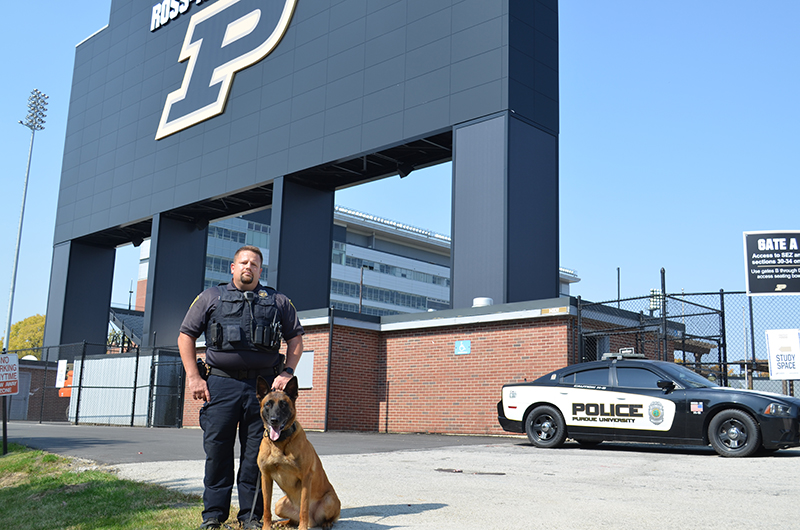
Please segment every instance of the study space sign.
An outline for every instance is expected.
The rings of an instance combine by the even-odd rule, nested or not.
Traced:
[[[795,380],[800,379],[800,330],[796,329],[785,329],[781,330],[766,330],[767,349],[769,356],[769,367],[770,379]]]
[[[785,294],[800,294],[800,231],[788,231],[774,232],[759,231],[755,232],[744,232],[744,243],[747,291],[748,295]]]

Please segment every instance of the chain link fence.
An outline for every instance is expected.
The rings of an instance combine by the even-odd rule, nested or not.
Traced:
[[[767,330],[800,328],[800,296],[781,295],[749,296],[744,292],[724,292],[664,294],[659,290],[652,290],[648,296],[594,303],[578,299],[577,353],[573,362],[583,362],[598,359],[605,353],[628,348],[649,358],[679,362],[721,385],[795,395],[794,381],[770,379],[766,334]]]
[[[182,425],[184,373],[178,350],[174,348],[133,348],[126,352],[120,352],[118,347],[86,343],[79,343],[39,349],[15,351],[20,360],[20,392],[10,397],[7,414],[10,419],[46,422],[67,422],[82,424],[158,427],[178,427]],[[24,359],[26,355],[41,359],[45,362]]]

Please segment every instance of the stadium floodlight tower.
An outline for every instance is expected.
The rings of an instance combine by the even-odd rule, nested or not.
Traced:
[[[31,135],[27,165],[23,188],[22,202],[16,243],[15,254],[10,291],[7,319],[4,338],[4,350],[9,350],[13,306],[20,247],[27,190],[35,132],[44,129],[48,96],[38,90],[34,89],[28,99],[28,113],[24,121],[18,122],[31,130]]]

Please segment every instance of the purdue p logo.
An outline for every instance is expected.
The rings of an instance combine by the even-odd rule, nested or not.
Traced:
[[[260,61],[275,49],[288,27],[298,0],[263,0],[256,2],[245,0],[219,0],[191,17],[178,60],[182,62],[188,60],[184,77],[180,88],[167,96],[155,139],[159,140],[219,114],[223,112],[235,73]]]

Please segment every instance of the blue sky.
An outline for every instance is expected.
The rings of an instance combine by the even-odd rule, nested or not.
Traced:
[[[560,157],[561,265],[576,270],[581,279],[572,292],[594,301],[616,299],[618,267],[622,297],[642,296],[660,285],[660,269],[665,267],[668,292],[702,292],[745,289],[742,231],[799,229],[797,201],[800,184],[800,2],[793,0],[746,1],[740,0],[674,0],[670,2],[566,0],[560,1]],[[28,192],[13,317],[13,322],[46,310],[54,225],[75,45],[107,24],[110,0],[44,1],[36,4],[13,2],[5,6],[6,30],[0,35],[6,81],[0,89],[0,146],[3,163],[0,245],[0,314],[5,322],[30,131],[16,122],[25,118],[28,94],[36,87],[51,97],[45,130],[36,134]],[[439,232],[450,234],[450,166],[445,165],[338,192],[337,204]],[[137,278],[138,251],[130,246],[119,250],[112,303],[126,305],[131,281]]]

